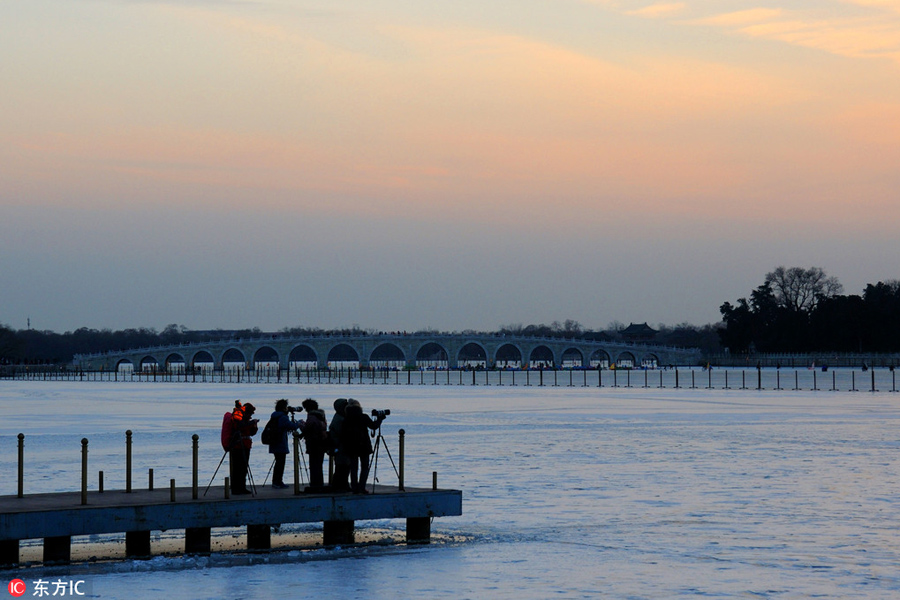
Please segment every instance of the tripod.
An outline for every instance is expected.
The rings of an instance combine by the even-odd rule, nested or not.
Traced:
[[[380,446],[383,446],[396,473],[399,481],[399,472],[395,463],[394,462],[387,444],[383,437],[380,423],[377,430],[377,436],[375,442],[375,452],[372,469],[373,476],[372,485],[372,492],[374,495],[375,489],[375,485],[378,480],[377,477],[377,472],[378,458]]]
[[[249,463],[249,449],[245,449],[244,455],[244,459],[246,463],[248,478],[249,478],[251,495],[257,495],[257,490],[254,478]]]
[[[209,490],[211,485],[215,478],[217,474],[219,469],[222,465],[225,459],[228,454],[228,450],[224,451],[223,456],[218,465],[203,494],[205,497]]]
[[[257,493],[255,482],[249,464],[249,452],[244,448],[244,460],[247,466],[247,472],[250,482],[250,488],[253,495]],[[225,450],[216,469],[205,490],[203,495],[206,496],[217,474],[230,450]]]

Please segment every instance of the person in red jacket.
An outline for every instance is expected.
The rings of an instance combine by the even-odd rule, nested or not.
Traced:
[[[239,495],[251,494],[247,487],[247,477],[250,452],[252,447],[252,436],[258,432],[258,419],[254,419],[255,407],[249,403],[242,405],[236,401],[236,407],[232,413],[233,429],[232,439],[229,448],[230,463],[231,489],[232,494]]]

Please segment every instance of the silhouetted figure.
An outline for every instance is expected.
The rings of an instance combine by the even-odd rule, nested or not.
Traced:
[[[275,421],[275,430],[274,441],[269,444],[269,453],[274,455],[274,461],[272,479],[272,488],[283,489],[287,487],[283,481],[283,477],[286,459],[289,450],[288,433],[300,429],[300,422],[292,421],[289,417],[289,403],[287,399],[281,399],[276,402],[275,409],[270,418]]]
[[[335,411],[329,429],[330,444],[332,448],[332,454],[334,462],[334,471],[331,486],[335,491],[350,491],[349,477],[350,473],[351,461],[347,453],[341,446],[343,424],[345,416],[345,409],[349,401],[344,398],[338,398],[333,404]]]
[[[247,478],[250,452],[252,447],[252,436],[258,432],[258,419],[251,418],[255,412],[255,407],[249,403],[242,405],[238,402],[232,413],[233,429],[232,440],[229,449],[229,456],[231,484],[231,493],[237,495],[243,495],[252,493],[247,488]]]
[[[354,493],[367,493],[365,488],[369,470],[369,458],[373,452],[373,448],[369,431],[376,431],[380,426],[384,417],[380,416],[373,420],[369,415],[364,414],[360,403],[353,399],[349,399],[345,411],[345,415],[342,427],[342,447],[350,461],[350,472],[351,488]]]
[[[312,399],[307,399],[302,402],[303,407],[307,412],[307,419],[303,421],[300,428],[306,443],[306,448],[309,460],[310,491],[318,491],[324,488],[323,464],[328,440],[328,428],[327,419],[324,412],[320,410],[317,402]]]

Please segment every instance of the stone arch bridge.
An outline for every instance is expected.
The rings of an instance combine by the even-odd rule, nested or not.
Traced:
[[[238,339],[134,349],[128,351],[75,355],[74,366],[88,370],[115,370],[123,368],[145,371],[168,371],[276,368],[284,369],[352,367],[363,368],[453,369],[460,368],[557,368],[654,367],[664,365],[696,365],[700,360],[700,350],[650,345],[592,341],[588,340],[499,335],[433,334],[374,334],[345,336],[293,336],[271,335],[250,339]]]

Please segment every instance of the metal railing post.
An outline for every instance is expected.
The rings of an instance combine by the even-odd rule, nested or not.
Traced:
[[[132,431],[127,429],[126,434],[126,493],[132,493]]]
[[[198,499],[198,466],[199,462],[198,458],[199,448],[199,436],[193,433],[192,438],[192,499]]]
[[[18,439],[18,478],[17,497],[21,499],[24,495],[24,433],[19,433],[17,437]]]
[[[82,474],[81,497],[81,505],[87,505],[87,491],[88,469],[88,439],[84,437],[81,441],[82,449]]]
[[[399,433],[399,491],[405,491],[404,469],[405,455],[405,430],[400,428]]]

